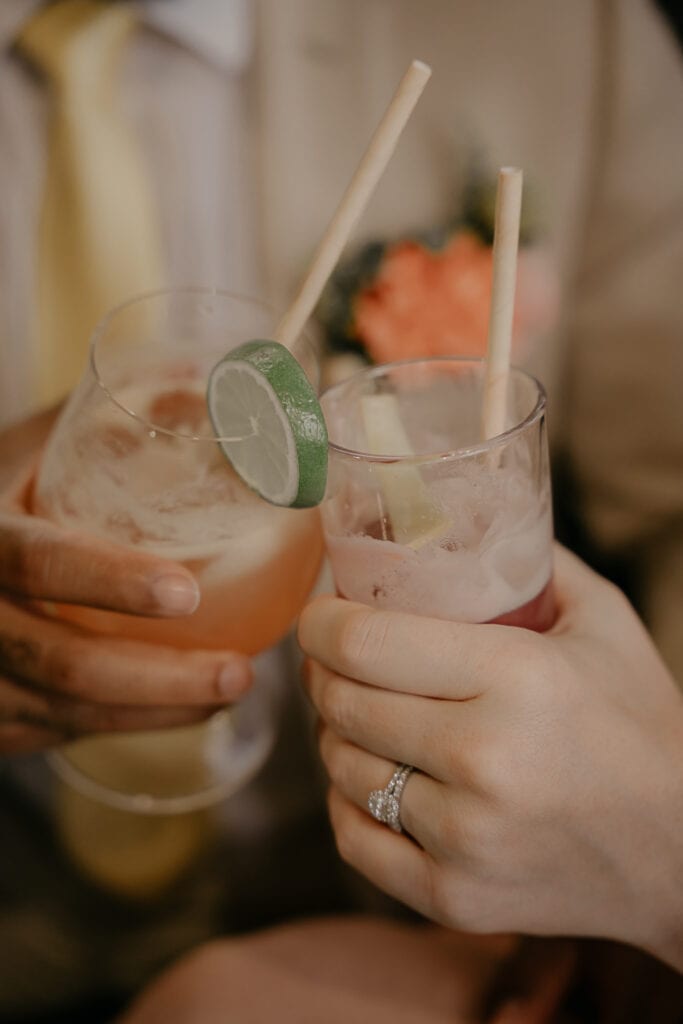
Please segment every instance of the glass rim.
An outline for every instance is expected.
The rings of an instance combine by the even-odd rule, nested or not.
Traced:
[[[411,464],[420,462],[457,460],[476,456],[501,448],[535,424],[544,414],[547,400],[546,391],[538,379],[527,371],[515,366],[510,366],[510,375],[524,378],[535,386],[537,394],[533,408],[522,420],[495,436],[470,445],[439,451],[414,454],[371,453],[337,444],[328,438],[328,449],[336,454],[370,463],[383,463],[389,460],[393,463]],[[332,385],[324,390],[320,397],[321,405],[326,397],[351,385],[362,377],[380,376],[391,369],[416,365],[444,363],[469,365],[483,367],[486,363],[485,357],[440,355],[420,357],[372,365],[359,370],[344,380]]]
[[[133,295],[114,306],[98,321],[90,336],[88,364],[98,385],[112,403],[125,414],[133,419],[147,431],[195,443],[207,442],[213,444],[227,443],[234,441],[234,437],[211,434],[199,435],[172,430],[149,420],[124,404],[106,383],[97,362],[97,348],[114,319],[126,310],[147,300],[159,299],[176,295],[190,295],[227,299],[255,307],[275,318],[275,311],[265,300],[243,293],[233,292],[219,287],[195,285],[181,285],[148,290]],[[315,358],[315,347],[305,327],[296,339],[293,349],[302,344]]]
[[[66,754],[58,747],[47,750],[45,756],[49,764],[62,781],[87,798],[115,810],[150,816],[168,816],[181,814],[212,807],[224,801],[250,781],[261,768],[271,753],[275,743],[275,731],[266,725],[260,738],[260,742],[251,744],[241,743],[241,757],[239,771],[223,780],[210,783],[193,790],[172,795],[160,795],[144,791],[128,792],[118,789],[94,778],[85,771],[73,765]]]

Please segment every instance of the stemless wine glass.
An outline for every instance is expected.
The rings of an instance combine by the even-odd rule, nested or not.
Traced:
[[[64,526],[74,527],[181,562],[193,572],[201,588],[201,602],[195,614],[174,620],[142,618],[88,608],[62,605],[55,612],[98,632],[186,648],[234,649],[250,655],[267,650],[287,632],[315,581],[323,552],[318,510],[290,510],[271,506],[247,488],[229,467],[208,418],[204,393],[210,370],[229,349],[249,339],[272,337],[275,318],[263,303],[214,290],[188,288],[155,292],[132,299],[108,314],[94,332],[89,364],[49,438],[35,482],[35,512]],[[275,733],[273,694],[259,681],[245,698],[203,724],[152,732],[105,735],[77,740],[48,755],[62,780],[60,824],[66,846],[89,873],[115,888],[148,892],[175,876],[200,845],[207,821],[199,812],[237,790],[264,763]],[[293,351],[313,384],[318,382],[314,348],[302,336]]]
[[[327,391],[321,399],[330,438],[328,488],[322,510],[324,534],[337,589],[342,596],[371,605],[458,621],[507,623],[541,631],[551,627],[555,613],[552,585],[552,515],[545,418],[545,395],[539,382],[518,369],[511,372],[507,400],[508,430],[491,440],[481,441],[481,414],[486,362],[453,357],[423,359],[383,365],[364,370]]]

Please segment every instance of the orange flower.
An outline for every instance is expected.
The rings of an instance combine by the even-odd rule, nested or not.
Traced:
[[[354,332],[365,347],[370,358],[376,363],[432,355],[483,355],[486,349],[492,270],[492,250],[474,234],[465,230],[458,232],[440,251],[431,250],[414,241],[404,241],[388,247],[372,284],[359,292],[354,304]],[[552,275],[548,273],[545,264],[529,251],[530,259],[525,260],[525,252],[520,253],[513,337],[513,347],[518,358],[528,343],[530,334],[548,327],[553,320],[556,303]]]

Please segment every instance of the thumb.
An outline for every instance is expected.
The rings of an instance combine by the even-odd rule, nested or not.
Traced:
[[[177,563],[83,533],[65,530],[39,517],[22,514],[2,513],[0,517],[0,588],[15,596],[84,605],[141,615],[166,616],[189,614],[198,607],[200,596],[198,585],[191,573]]]

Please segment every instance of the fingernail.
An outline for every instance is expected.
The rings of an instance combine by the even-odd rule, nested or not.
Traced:
[[[171,614],[189,614],[195,611],[199,604],[200,594],[197,584],[190,578],[177,574],[168,574],[158,577],[152,584],[152,591],[161,609]]]
[[[231,700],[240,695],[244,690],[248,682],[249,676],[247,669],[242,661],[233,661],[227,663],[220,669],[218,677],[218,689],[221,695],[227,699]]]

